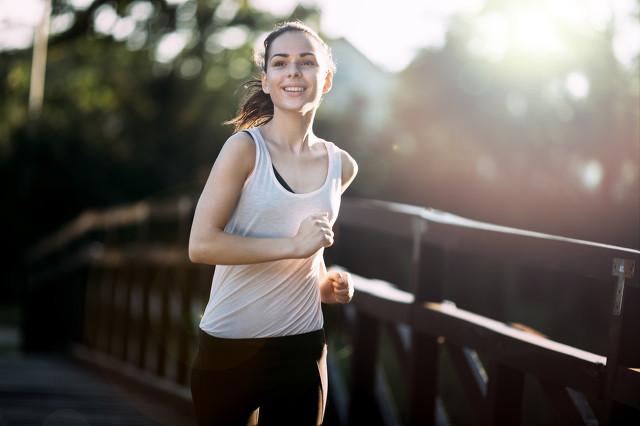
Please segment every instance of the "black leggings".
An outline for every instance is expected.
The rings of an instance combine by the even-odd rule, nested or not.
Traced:
[[[200,330],[198,352],[192,367],[191,378],[191,390],[196,417],[200,426],[222,425],[226,426],[254,424],[264,425],[318,425],[322,423],[327,392],[326,353],[324,333],[322,329],[313,332],[290,336],[248,339],[231,339],[214,337]]]

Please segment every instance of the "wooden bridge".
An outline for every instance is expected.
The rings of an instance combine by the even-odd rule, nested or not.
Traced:
[[[336,245],[327,251],[328,262],[352,271],[357,292],[350,306],[324,306],[329,349],[330,398],[325,425],[535,424],[640,424],[640,275],[635,269],[640,263],[639,251],[481,223],[430,209],[376,201],[344,199],[336,229]],[[187,374],[196,346],[197,324],[207,299],[213,268],[188,263],[186,248],[194,201],[188,197],[164,202],[145,203],[85,213],[33,249],[29,259],[29,279],[25,292],[23,339],[26,353],[59,349],[71,355],[71,359],[96,367],[186,419],[191,416]]]

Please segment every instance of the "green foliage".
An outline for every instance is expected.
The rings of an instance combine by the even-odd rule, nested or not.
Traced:
[[[52,36],[49,45],[43,113],[37,120],[30,120],[27,112],[31,51],[0,51],[0,115],[0,175],[4,181],[2,221],[13,228],[5,236],[3,254],[12,264],[20,260],[24,249],[88,208],[113,205],[143,198],[199,191],[218,151],[230,133],[221,123],[233,116],[238,104],[238,89],[254,68],[250,60],[255,38],[273,27],[278,18],[255,10],[241,2],[236,14],[216,14],[220,1],[189,1],[177,6],[155,1],[147,18],[136,21],[135,28],[126,38],[100,32],[94,22],[102,11],[115,8],[120,18],[132,17],[136,6],[152,4],[144,1],[95,1],[85,10],[75,10],[64,1],[53,2],[53,15],[74,12],[74,24],[64,32]],[[187,35],[188,42],[178,54],[163,62],[158,60],[158,50],[165,38],[181,32]],[[223,47],[215,36],[231,26],[246,32],[245,41],[232,48]],[[303,18],[315,12],[299,7],[293,14]]]

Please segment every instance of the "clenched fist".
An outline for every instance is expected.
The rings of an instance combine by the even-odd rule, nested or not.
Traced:
[[[307,258],[323,247],[328,247],[333,244],[334,234],[331,228],[329,221],[328,213],[320,213],[309,216],[302,221],[300,225],[297,233],[293,238],[296,256],[299,258]]]
[[[320,285],[322,298],[325,303],[336,303],[345,304],[350,302],[354,293],[354,288],[351,279],[350,274],[344,271],[338,271],[334,270],[327,273],[324,278],[322,283]]]

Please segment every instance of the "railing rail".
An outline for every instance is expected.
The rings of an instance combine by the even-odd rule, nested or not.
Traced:
[[[333,402],[328,422],[356,424],[434,424],[448,421],[437,379],[442,374],[442,354],[446,353],[478,422],[489,424],[518,424],[522,421],[525,377],[534,377],[560,419],[569,424],[622,424],[630,419],[638,421],[640,409],[640,342],[636,332],[640,317],[640,276],[634,269],[640,262],[640,251],[478,222],[435,210],[378,201],[344,199],[336,229],[338,243],[328,257],[352,271],[357,291],[352,306],[328,308],[328,327],[343,322],[343,326],[328,330],[352,350],[348,364],[332,362],[332,375],[340,384],[333,392],[344,400]],[[212,268],[189,264],[186,252],[186,237],[194,203],[188,198],[159,203],[144,203],[85,214],[33,249],[29,255],[31,312],[43,317],[28,319],[26,341],[45,346],[47,326],[42,327],[42,318],[52,314],[51,309],[72,310],[59,316],[73,326],[68,338],[133,369],[183,388],[188,382],[188,366],[193,355],[197,320],[207,298]],[[595,283],[611,300],[606,348],[599,355],[477,313],[445,301],[446,286],[453,267],[465,267],[460,261],[465,255],[503,267],[548,272],[577,280],[576,292]],[[406,245],[406,275],[385,281],[365,278],[385,268],[384,261],[392,258],[397,247],[384,247],[388,237]],[[353,232],[376,237],[382,244],[382,261],[364,258],[344,243],[355,238]],[[174,234],[173,242],[156,241],[155,225]],[[51,307],[46,301],[66,294],[66,306]],[[400,374],[392,375],[387,357],[391,354]],[[400,402],[394,381],[402,383],[404,400]],[[334,347],[331,358],[340,358]]]

